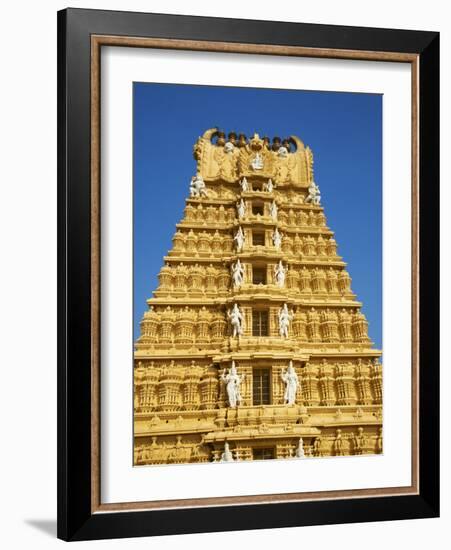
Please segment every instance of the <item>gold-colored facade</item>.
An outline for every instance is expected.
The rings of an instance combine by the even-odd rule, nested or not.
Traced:
[[[159,275],[159,283],[141,323],[141,334],[135,344],[134,383],[134,465],[215,462],[223,459],[226,447],[231,460],[244,460],[295,457],[301,440],[304,457],[315,457],[382,453],[382,378],[381,353],[368,338],[368,324],[350,287],[351,279],[342,260],[319,199],[319,189],[313,193],[313,154],[296,136],[285,140],[228,135],[214,129],[206,131],[193,147],[197,170],[181,222],[177,224],[172,246]],[[234,407],[225,383],[233,360],[239,380],[239,401]],[[284,374],[291,363],[296,374],[295,395],[288,404]],[[241,315],[241,334],[234,333],[230,315],[235,306]],[[289,314],[285,332],[281,328],[280,314],[284,306]],[[242,270],[237,282],[232,273],[238,263]],[[276,274],[281,264],[283,276]]]

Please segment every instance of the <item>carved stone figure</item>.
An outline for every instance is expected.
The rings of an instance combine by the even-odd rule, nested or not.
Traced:
[[[232,363],[229,373],[226,374],[225,368],[221,376],[221,380],[225,383],[226,387],[227,394],[229,406],[232,408],[235,408],[242,403],[241,402],[240,385],[244,379],[244,375],[239,376],[234,361]]]
[[[245,241],[245,236],[241,226],[240,226],[237,231],[237,232],[234,237],[234,240],[236,244],[236,248],[237,252],[241,252],[243,248]]]
[[[238,288],[243,284],[244,278],[244,268],[239,259],[237,259],[236,263],[231,265],[231,272],[233,287]]]
[[[246,178],[247,177],[243,177],[241,181],[240,180],[240,184],[242,191],[243,192],[247,192],[250,190],[248,182]]]
[[[288,338],[288,332],[290,323],[293,317],[293,315],[289,311],[286,302],[283,307],[279,311],[278,315],[279,325],[279,333],[281,337]]]
[[[263,186],[263,190],[269,193],[272,193],[274,189],[274,185],[271,179],[269,179],[268,182],[264,183]]]
[[[276,227],[273,232],[272,237],[273,244],[276,249],[276,250],[280,250],[282,243],[282,235],[279,231],[277,227]]]
[[[244,317],[239,308],[237,303],[235,303],[231,311],[229,311],[228,315],[232,328],[232,337],[238,337],[243,334],[244,326]]]
[[[270,207],[270,214],[271,218],[275,221],[277,220],[278,210],[277,205],[274,200],[271,204]]]
[[[302,436],[299,440],[299,442],[296,451],[296,455],[295,453],[296,458],[305,458],[305,453],[303,443],[303,439]]]
[[[296,394],[299,382],[298,377],[293,366],[292,361],[290,361],[288,369],[282,371],[281,376],[282,379],[285,384],[284,403],[290,405],[294,405],[296,400]]]
[[[221,455],[220,462],[227,462],[234,461],[232,451],[231,453],[230,448],[228,443],[227,440],[224,444],[224,451]]]
[[[190,196],[194,198],[195,197],[206,197],[208,196],[206,186],[203,179],[201,175],[196,175],[191,179],[190,186]]]
[[[242,219],[245,217],[246,211],[246,206],[242,198],[237,203],[237,211],[238,219]]]
[[[288,156],[288,151],[286,147],[283,146],[279,148],[278,153],[277,152],[278,157],[285,158]]]
[[[276,285],[282,288],[285,286],[285,282],[287,269],[283,266],[281,259],[277,265],[276,265],[274,269],[275,279]]]
[[[314,205],[320,205],[321,196],[319,186],[315,184],[316,183],[312,181],[308,188],[308,195],[305,200],[305,203],[309,203],[309,202]]]
[[[253,170],[259,170],[263,169],[264,162],[263,161],[261,154],[258,152],[257,152],[251,161],[251,163],[250,164]]]

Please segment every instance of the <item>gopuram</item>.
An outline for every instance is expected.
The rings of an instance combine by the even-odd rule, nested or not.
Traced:
[[[187,183],[186,209],[173,237],[173,247],[163,259],[158,286],[148,303],[134,351],[134,465],[212,462],[374,454],[382,452],[382,380],[381,351],[375,349],[368,335],[368,323],[351,288],[351,280],[344,261],[338,254],[334,234],[327,226],[320,189],[313,177],[313,152],[295,135],[287,139],[240,135],[209,129],[194,144],[197,172]]]

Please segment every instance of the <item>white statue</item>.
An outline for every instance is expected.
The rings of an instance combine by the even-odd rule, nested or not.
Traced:
[[[240,185],[243,193],[244,192],[248,192],[249,190],[249,185],[247,181],[246,177],[243,177],[240,183]]]
[[[261,170],[263,167],[263,160],[260,153],[258,151],[255,156],[252,160],[251,162],[251,166],[253,170]]]
[[[243,248],[245,240],[245,236],[241,226],[240,226],[237,231],[237,232],[234,237],[234,241],[236,242],[236,246],[237,252],[241,252]]]
[[[277,220],[278,209],[276,204],[273,200],[270,206],[270,213],[271,217],[273,220]]]
[[[238,217],[239,219],[243,219],[245,217],[246,211],[246,206],[242,198],[237,203],[237,211]]]
[[[305,203],[311,202],[314,205],[320,205],[321,196],[319,186],[315,184],[316,183],[312,181],[308,189],[308,195],[305,200]]]
[[[269,179],[267,183],[264,184],[263,189],[263,190],[269,192],[267,193],[272,193],[274,189],[274,187],[273,183],[271,179]]]
[[[225,442],[224,445],[224,451],[221,455],[219,462],[227,462],[234,461],[232,451],[231,453],[230,448],[228,442]]]
[[[190,184],[190,197],[207,197],[207,191],[206,186],[203,179],[201,175],[195,175],[197,176],[192,177]]]
[[[228,142],[224,145],[224,149],[225,153],[229,153],[233,152],[235,147],[233,143],[229,142]]]
[[[305,458],[305,454],[304,449],[302,436],[299,440],[299,442],[296,451],[296,458]]]
[[[282,379],[285,384],[284,403],[290,405],[294,405],[296,398],[296,393],[298,386],[298,377],[293,366],[292,361],[290,361],[288,369],[282,371],[281,376]]]
[[[286,158],[288,155],[288,151],[286,147],[282,146],[278,149],[278,156],[282,158]]]
[[[235,303],[231,311],[228,312],[228,316],[232,327],[232,337],[238,337],[242,335],[244,328],[244,318],[237,304]]]
[[[243,284],[244,278],[244,268],[239,259],[237,259],[236,263],[231,265],[231,272],[233,287],[238,288]]]
[[[278,228],[276,227],[273,232],[272,237],[273,244],[276,249],[276,250],[280,250],[282,243],[282,239],[283,235],[279,232]]]
[[[280,287],[281,288],[285,286],[285,283],[287,268],[283,267],[282,260],[279,260],[279,263],[275,266],[274,270],[276,285]]]
[[[281,337],[288,338],[288,331],[290,322],[294,316],[288,311],[288,308],[286,302],[283,307],[279,311],[278,315],[279,323],[279,333]]]
[[[225,368],[221,376],[222,381],[226,384],[226,387],[229,405],[232,408],[236,408],[236,406],[241,404],[241,400],[240,387],[241,383],[244,379],[244,374],[243,376],[239,376],[236,369],[234,360],[232,364],[228,374],[226,374]]]

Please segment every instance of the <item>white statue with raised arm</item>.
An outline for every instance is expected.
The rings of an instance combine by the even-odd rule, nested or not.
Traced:
[[[283,307],[279,311],[278,315],[279,323],[279,333],[281,337],[288,338],[289,334],[288,333],[290,322],[294,316],[289,312],[286,302]]]
[[[244,326],[244,318],[237,304],[235,303],[231,311],[228,312],[228,316],[232,327],[232,337],[238,337],[243,334]]]
[[[282,240],[283,236],[282,233],[280,233],[277,227],[276,227],[273,232],[272,237],[273,244],[276,249],[276,250],[280,250],[282,244]]]
[[[275,266],[274,270],[275,278],[276,285],[282,288],[285,286],[285,283],[287,268],[283,267],[282,260],[279,260],[279,263]]]
[[[239,219],[243,219],[245,217],[246,211],[246,206],[242,198],[237,203],[237,207],[236,205],[237,210],[237,214]]]
[[[270,207],[270,214],[271,218],[275,221],[277,220],[278,210],[277,205],[274,200],[271,204]]]
[[[197,197],[208,197],[206,186],[203,179],[201,175],[197,175],[192,177],[190,184],[190,197],[194,198]]]
[[[305,200],[305,204],[310,202],[314,205],[320,205],[321,195],[319,186],[314,183],[313,180],[308,188],[308,195]]]
[[[241,252],[244,246],[245,240],[245,235],[240,225],[236,233],[233,240],[235,241],[236,245],[237,252]]]
[[[240,261],[240,259],[237,259],[236,263],[231,265],[231,272],[233,287],[238,288],[243,284],[244,280],[244,268]]]
[[[232,408],[236,408],[236,406],[241,404],[240,385],[244,379],[244,375],[239,376],[234,361],[232,361],[231,367],[227,375],[225,368],[221,375],[221,379],[226,386],[227,393],[229,406]]]
[[[239,183],[241,187],[243,193],[244,192],[248,192],[249,190],[249,185],[247,180],[246,177],[243,177],[241,181]]]
[[[281,378],[285,384],[284,403],[289,405],[293,405],[295,404],[297,388],[298,388],[298,377],[296,373],[291,359],[287,370],[283,370],[281,374]]]

